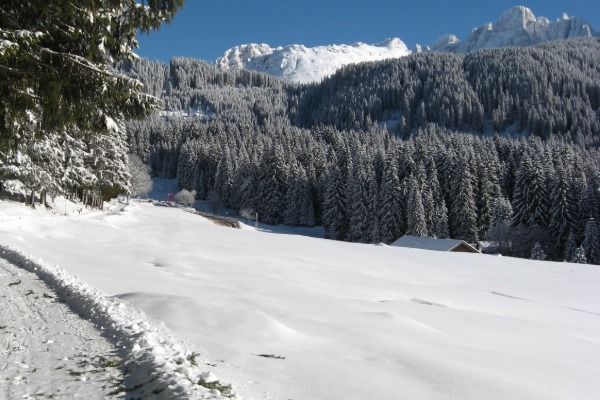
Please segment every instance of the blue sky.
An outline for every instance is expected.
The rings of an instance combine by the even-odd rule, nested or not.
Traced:
[[[532,9],[536,16],[545,16],[555,21],[563,12],[586,19],[596,31],[600,30],[600,0],[537,0],[520,3],[502,0],[487,1],[483,0],[412,0],[408,2],[394,0],[187,0],[183,9],[177,15],[172,23],[149,35],[139,35],[140,47],[137,52],[140,56],[166,61],[175,56],[192,57],[214,62],[227,49],[240,44],[251,43],[266,43],[272,46],[303,44],[310,47],[319,45],[338,44],[351,44],[359,41],[371,44],[378,43],[389,37],[397,37],[404,41],[411,50],[415,44],[430,45],[441,35],[452,33],[464,40],[472,29],[488,22],[495,22],[504,11],[516,5],[524,5]]]

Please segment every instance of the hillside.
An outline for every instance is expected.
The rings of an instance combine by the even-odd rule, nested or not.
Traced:
[[[201,200],[211,196],[216,204],[240,212],[258,213],[262,222],[304,226],[323,225],[328,238],[367,243],[389,243],[406,233],[463,239],[473,243],[479,240],[493,241],[497,252],[528,258],[537,241],[551,260],[572,260],[581,245],[589,262],[600,263],[600,247],[591,244],[600,241],[598,206],[600,118],[597,111],[600,104],[600,42],[596,39],[576,39],[523,48],[487,50],[465,55],[427,53],[346,67],[318,85],[290,85],[269,76],[247,71],[224,72],[196,59],[173,59],[169,66],[143,61],[129,67],[129,73],[147,82],[162,83],[164,101],[168,110],[150,120],[130,123],[128,131],[130,148],[148,162],[155,175],[177,179],[181,187],[196,191]],[[162,71],[154,81],[155,70]]]
[[[600,104],[600,39],[574,39],[557,41],[532,47],[495,49],[460,55],[441,53],[423,53],[392,60],[349,65],[317,85],[291,85],[264,74],[250,71],[222,71],[201,60],[174,58],[169,65],[141,60],[136,64],[122,67],[127,73],[143,82],[148,92],[162,98],[167,113],[244,125],[264,127],[267,123],[312,128],[316,126],[330,126],[340,130],[368,130],[375,124],[385,124],[392,133],[408,136],[415,130],[432,123],[455,130],[489,134],[511,132],[528,134],[546,139],[555,136],[595,143],[600,135],[600,121],[596,111]]]
[[[332,125],[340,129],[365,130],[371,123],[393,121],[396,133],[405,134],[430,122],[452,129],[482,133],[504,133],[509,127],[516,132],[523,132],[546,139],[553,136],[566,136],[573,140],[592,137],[596,142],[600,133],[600,118],[596,112],[600,104],[600,39],[579,39],[553,42],[533,47],[495,49],[460,55],[437,53],[425,53],[394,60],[348,66],[319,85],[305,89],[293,101],[293,121],[303,126]]]
[[[600,332],[598,288],[600,277],[596,266],[542,262],[473,254],[453,254],[349,243],[217,226],[198,216],[173,208],[155,207],[147,203],[136,203],[117,213],[85,218],[46,217],[18,219],[19,210],[0,202],[2,215],[0,242],[14,246],[65,269],[100,290],[142,309],[149,317],[163,321],[173,333],[201,352],[207,369],[234,386],[234,391],[244,398],[256,398],[383,399],[411,398],[426,399],[593,399],[600,390],[597,336]]]

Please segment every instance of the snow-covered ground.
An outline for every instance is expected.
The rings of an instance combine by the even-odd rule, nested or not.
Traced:
[[[118,350],[89,322],[79,317],[57,298],[54,292],[38,279],[38,275],[24,270],[0,257],[0,297],[3,306],[0,315],[0,398],[8,399],[53,397],[57,398],[96,399],[105,398],[112,394],[124,393],[120,359],[117,354]]]
[[[307,237],[217,226],[199,216],[177,209],[138,202],[114,212],[80,217],[40,216],[23,205],[0,201],[0,242],[42,258],[49,265],[57,264],[94,287],[144,311],[150,317],[163,322],[178,337],[187,341],[187,347],[200,351],[205,370],[232,384],[236,393],[247,399],[600,399],[600,269],[596,266],[531,261],[474,254],[445,253],[339,242]]]

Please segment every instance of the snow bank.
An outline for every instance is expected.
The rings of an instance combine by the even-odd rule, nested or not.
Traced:
[[[123,360],[127,397],[136,397],[162,399],[215,399],[237,397],[232,391],[230,385],[223,384],[209,371],[203,370],[199,353],[190,350],[173,336],[162,323],[149,321],[144,313],[116,298],[109,297],[56,266],[52,266],[40,259],[36,259],[8,246],[0,244],[0,253],[2,257],[26,270],[37,274],[65,302],[82,317],[91,321],[119,348]]]

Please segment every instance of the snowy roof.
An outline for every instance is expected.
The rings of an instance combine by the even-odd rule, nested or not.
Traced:
[[[467,251],[478,252],[478,250],[464,241],[456,239],[444,239],[429,237],[421,237],[405,235],[391,244],[392,246],[412,248],[429,250],[440,251],[456,251],[458,247],[463,247],[463,251]]]

